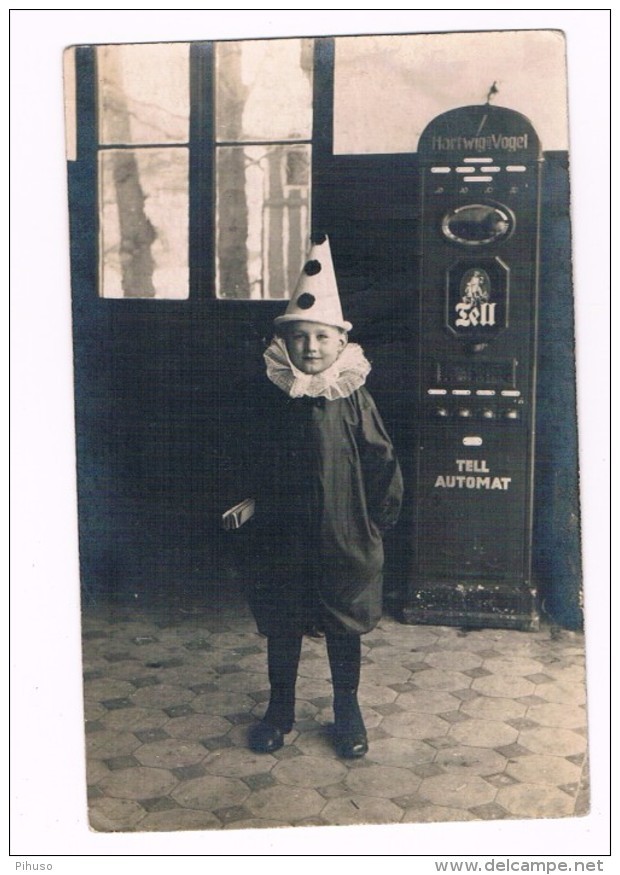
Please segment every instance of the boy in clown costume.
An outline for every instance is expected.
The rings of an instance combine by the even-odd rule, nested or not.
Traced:
[[[280,748],[295,718],[295,687],[303,635],[325,635],[334,695],[334,746],[340,757],[363,757],[369,745],[357,697],[361,660],[360,636],[376,627],[382,613],[383,533],[396,523],[402,502],[402,475],[389,437],[365,382],[371,367],[359,345],[347,342],[351,324],[343,318],[328,238],[316,236],[299,281],[285,313],[274,320],[276,335],[264,354],[268,397],[253,398],[253,480],[257,511],[251,527],[256,575],[248,597],[259,631],[267,636],[270,698],[265,715],[248,733],[252,751],[270,753]]]

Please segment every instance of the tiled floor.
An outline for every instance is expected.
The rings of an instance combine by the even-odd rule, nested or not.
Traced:
[[[104,606],[85,608],[83,623],[87,773],[91,828],[100,831],[222,830],[299,825],[378,824],[577,816],[588,811],[584,652],[583,635],[545,626],[537,633],[405,625],[387,617],[363,642],[361,701],[369,734],[370,751],[362,761],[339,760],[330,745],[331,689],[323,639],[304,639],[298,686],[297,722],[284,747],[273,755],[257,755],[246,749],[247,726],[263,713],[267,696],[266,647],[240,599],[206,608],[115,609]]]

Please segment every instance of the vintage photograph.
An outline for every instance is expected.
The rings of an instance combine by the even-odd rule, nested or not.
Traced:
[[[294,856],[402,856],[406,871],[605,871],[610,850],[612,663],[615,656],[609,538],[609,56],[610,16],[607,10],[11,10],[11,279],[10,836],[13,869],[83,869],[86,857],[113,857],[119,873],[136,867],[132,857],[178,856],[189,873],[209,856]]]
[[[67,47],[63,60],[70,240],[86,785],[89,825],[97,833],[140,833],[580,818],[590,811],[575,366],[566,40],[561,30],[533,29],[90,44]]]

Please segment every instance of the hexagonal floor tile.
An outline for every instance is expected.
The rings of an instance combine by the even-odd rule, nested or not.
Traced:
[[[579,782],[582,771],[581,767],[569,762],[566,758],[558,756],[550,756],[532,755],[508,763],[505,771],[519,782],[537,784],[542,783],[557,786]]]
[[[269,772],[279,762],[272,755],[256,753],[245,747],[232,747],[211,752],[202,764],[209,774],[226,777],[241,778],[246,776]]]
[[[492,749],[470,746],[457,746],[437,751],[433,762],[447,773],[452,771],[486,776],[503,771],[507,762],[506,758]]]
[[[500,721],[482,720],[472,719],[466,722],[453,725],[449,732],[449,736],[461,744],[484,748],[495,748],[513,743],[518,739],[518,731],[512,727]]]
[[[587,718],[584,709],[575,704],[571,705],[567,704],[550,703],[531,706],[528,710],[527,717],[542,726],[553,727],[568,729],[577,729],[585,727]]]
[[[449,808],[467,810],[473,807],[489,803],[495,801],[497,790],[482,778],[475,775],[465,775],[453,772],[424,779],[418,790],[420,796],[437,806],[445,806]]]
[[[278,820],[291,824],[302,819],[319,815],[325,806],[325,800],[315,789],[284,786],[272,787],[252,793],[250,798],[246,800],[245,805],[255,816]]]
[[[470,678],[458,671],[450,671],[439,669],[429,669],[426,671],[415,673],[414,682],[419,689],[438,691],[445,691],[460,690],[469,686]]]
[[[177,779],[168,771],[164,769],[139,766],[110,774],[99,782],[99,786],[107,796],[118,798],[139,800],[167,795],[178,783]]]
[[[186,830],[197,830],[222,829],[222,824],[217,817],[209,812],[176,807],[172,809],[149,813],[139,822],[139,831],[155,831],[170,832]]]
[[[353,793],[373,797],[380,797],[388,799],[399,796],[415,793],[423,780],[408,769],[391,766],[380,765],[372,763],[364,767],[352,770],[346,778],[345,783]]]
[[[471,684],[471,688],[482,695],[491,697],[510,698],[514,699],[532,694],[536,688],[533,682],[522,677],[516,676],[505,676],[492,674],[487,676],[474,679]]]
[[[483,661],[480,656],[469,651],[461,651],[455,650],[453,651],[443,652],[439,651],[428,654],[425,658],[425,662],[429,665],[437,669],[461,672],[473,669],[481,666]]]
[[[371,743],[366,757],[367,761],[388,766],[410,768],[419,764],[433,762],[437,750],[419,740],[407,738],[395,738],[385,737]]]
[[[446,736],[451,725],[435,715],[416,712],[405,712],[393,715],[384,718],[380,727],[389,735],[394,737],[424,740],[431,737]]]
[[[586,752],[587,742],[585,737],[571,730],[540,727],[532,730],[522,732],[519,737],[519,742],[534,754],[565,756],[572,756]]]
[[[479,696],[474,700],[464,702],[461,706],[461,710],[465,713],[480,720],[486,720],[499,721],[523,717],[526,712],[526,706],[508,698],[483,696]]]
[[[209,811],[230,806],[245,804],[250,792],[249,788],[241,780],[212,775],[202,777],[183,782],[170,795],[180,806],[187,808]]]
[[[358,794],[353,797],[342,798],[331,800],[324,808],[322,816],[328,823],[336,825],[372,824],[380,824],[399,823],[403,815],[403,810],[388,799],[379,799],[366,797]]]
[[[190,690],[184,689],[179,687],[162,684],[155,686],[142,688],[134,692],[131,698],[135,705],[150,708],[156,708],[163,709],[169,707],[188,703],[195,698],[195,694]]]
[[[574,799],[556,787],[541,784],[521,783],[499,790],[495,801],[516,817],[534,818],[551,817],[567,817],[573,813],[575,804]]]
[[[274,767],[272,774],[275,780],[281,784],[294,786],[318,788],[339,782],[347,773],[347,767],[333,755],[327,756],[307,756],[281,761]]]
[[[96,831],[107,832],[130,830],[134,829],[145,816],[145,811],[136,801],[125,799],[117,799],[109,798],[100,798],[92,801],[89,807],[89,818],[91,827]]]
[[[396,699],[397,704],[405,711],[411,711],[429,714],[439,714],[443,712],[448,712],[459,707],[461,701],[449,692],[430,690],[415,690],[399,694]]]
[[[401,823],[435,823],[465,821],[472,821],[479,819],[468,810],[430,804],[412,809],[406,812],[401,819]]]
[[[525,657],[502,656],[490,659],[484,661],[484,667],[492,673],[498,675],[505,677],[517,676],[522,677],[540,672],[541,664],[536,660]]]
[[[196,742],[184,741],[173,738],[168,738],[143,745],[135,751],[134,756],[143,765],[171,769],[178,768],[198,763],[206,757],[205,747]]]
[[[229,714],[241,713],[244,712],[250,714],[253,708],[257,703],[247,695],[243,693],[219,691],[220,692],[210,692],[196,697],[191,704],[195,712],[199,713],[203,713],[210,716],[225,716]]]

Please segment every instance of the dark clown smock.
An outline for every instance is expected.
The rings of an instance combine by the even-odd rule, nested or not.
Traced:
[[[302,634],[316,628],[337,633],[363,634],[375,627],[382,615],[383,533],[396,523],[401,506],[403,485],[401,472],[390,440],[370,393],[363,385],[346,398],[291,398],[271,384],[254,406],[253,475],[257,512],[251,524],[253,578],[248,598],[260,632],[267,635]]]

